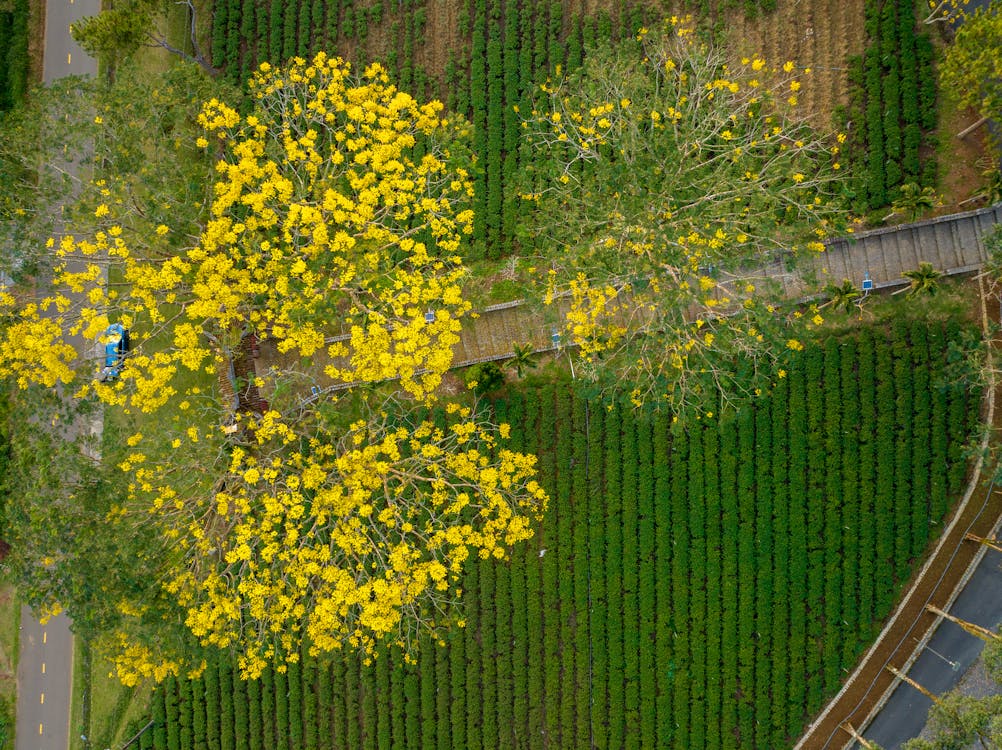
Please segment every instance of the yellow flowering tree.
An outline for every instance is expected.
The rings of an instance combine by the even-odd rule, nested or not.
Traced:
[[[818,253],[838,214],[841,137],[820,138],[795,114],[801,84],[810,72],[787,62],[776,66],[756,58],[728,67],[724,54],[696,32],[688,19],[671,18],[657,31],[640,30],[635,45],[594,51],[578,73],[544,84],[534,110],[523,124],[534,156],[524,175],[522,241],[550,267],[546,302],[564,304],[563,341],[577,347],[580,374],[604,384],[627,385],[635,403],[666,403],[680,410],[711,395],[729,398],[752,388],[754,372],[769,373],[782,352],[799,346],[799,333],[772,299],[789,264],[799,253]]]
[[[983,118],[980,122],[999,117],[1002,110],[1002,64],[998,50],[1002,44],[1002,5],[997,0],[983,7],[978,7],[973,13],[962,9],[960,14],[962,21],[957,28],[954,40],[945,50],[943,62],[939,72],[941,84],[961,106],[971,108]]]
[[[25,388],[60,385],[77,400],[103,403],[131,426],[120,445],[104,447],[130,482],[121,502],[106,517],[123,535],[136,526],[156,529],[158,572],[151,589],[121,597],[112,640],[121,677],[126,683],[197,667],[198,648],[232,648],[246,677],[256,677],[267,664],[297,660],[302,644],[315,654],[346,646],[371,653],[385,641],[410,645],[419,633],[448,626],[462,562],[471,554],[504,558],[512,545],[529,537],[547,498],[534,479],[534,458],[503,448],[508,432],[453,404],[436,421],[413,412],[432,406],[468,304],[461,295],[461,243],[471,227],[471,184],[463,165],[461,135],[441,115],[441,103],[420,103],[391,85],[379,65],[356,74],[346,62],[320,54],[310,62],[295,58],[284,70],[262,65],[250,83],[250,105],[243,113],[214,97],[201,108],[192,159],[210,164],[210,184],[190,183],[180,225],[171,221],[171,202],[144,203],[142,181],[103,181],[85,219],[96,228],[50,241],[58,259],[52,292],[24,305],[6,291],[0,372]],[[111,321],[131,330],[132,350],[117,376],[102,382],[73,341],[103,343]],[[304,398],[313,384],[359,384],[340,400],[328,389]],[[259,348],[268,351],[268,364],[253,361]]]

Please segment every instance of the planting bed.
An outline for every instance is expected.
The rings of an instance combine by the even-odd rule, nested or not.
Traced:
[[[975,419],[978,395],[946,384],[945,355],[959,325],[897,324],[889,331],[867,329],[807,350],[757,405],[722,421],[711,417],[674,432],[667,416],[639,421],[632,413],[574,398],[566,387],[550,386],[518,392],[495,403],[499,419],[510,422],[516,443],[540,455],[541,475],[553,499],[539,534],[507,563],[472,564],[464,586],[465,628],[454,632],[443,646],[424,643],[411,667],[392,651],[370,667],[349,656],[322,668],[308,659],[285,674],[266,672],[260,683],[241,683],[225,659],[211,665],[203,680],[170,681],[153,696],[153,730],[142,737],[141,748],[482,748],[511,747],[777,748],[786,747],[839,684],[889,611],[904,580],[938,528],[965,476],[962,444]]]

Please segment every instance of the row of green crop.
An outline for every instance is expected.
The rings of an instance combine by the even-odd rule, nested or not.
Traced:
[[[767,399],[723,422],[708,421],[673,433],[666,416],[640,421],[629,410],[596,408],[560,386],[518,392],[496,403],[497,417],[510,423],[515,444],[535,453],[552,502],[536,539],[516,550],[509,564],[472,563],[464,582],[466,628],[450,634],[444,647],[424,642],[412,667],[391,651],[366,668],[357,657],[341,657],[322,669],[310,661],[245,686],[224,661],[212,665],[203,680],[170,682],[154,696],[154,725],[145,747],[185,750],[189,748],[532,748],[555,747],[724,749],[786,747],[841,680],[892,605],[896,593],[962,484],[965,468],[961,446],[973,423],[978,401],[962,388],[944,386],[944,354],[959,328],[901,324],[886,332],[869,330],[805,351]]]
[[[29,82],[29,53],[30,13],[29,0],[13,0],[8,9],[0,10],[0,112],[10,109],[23,100]]]
[[[850,146],[856,162],[867,165],[859,177],[859,196],[869,209],[879,208],[895,200],[900,186],[906,183],[934,185],[936,177],[934,157],[922,158],[922,150],[930,146],[929,134],[936,126],[936,84],[933,66],[933,47],[928,33],[916,31],[915,0],[868,0],[865,9],[867,45],[863,55],[850,60],[851,103],[848,117],[856,124]]]
[[[216,0],[213,7],[211,57],[214,65],[223,69],[232,82],[243,82],[262,61],[279,64],[294,56],[307,57],[321,50],[342,55],[347,47],[356,52],[352,57],[358,62],[379,59],[397,73],[400,85],[418,95],[430,94],[430,78],[414,60],[415,45],[423,44],[427,13],[423,0],[377,0],[373,3],[361,3],[354,0]],[[388,33],[387,40],[377,48],[369,42],[376,30]]]
[[[580,65],[586,49],[598,42],[633,33],[648,20],[647,5],[637,0],[621,3],[613,16],[604,11],[588,16],[566,14],[561,0],[462,0],[458,9],[459,46],[449,50],[443,69],[428,71],[416,62],[427,45],[442,45],[444,40],[425,38],[429,11],[424,0],[376,0],[372,4],[349,0],[215,0],[212,22],[212,60],[234,82],[245,80],[261,60],[277,64],[293,56],[306,57],[322,49],[346,56],[357,64],[379,60],[391,70],[399,86],[418,96],[441,98],[450,110],[464,114],[475,125],[473,146],[478,160],[475,172],[475,219],[473,256],[497,257],[509,249],[515,223],[512,183],[518,164],[519,116],[515,107],[526,104],[531,88],[559,67],[567,71]]]

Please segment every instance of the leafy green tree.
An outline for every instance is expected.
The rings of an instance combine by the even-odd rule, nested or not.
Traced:
[[[185,47],[174,46],[157,27],[157,18],[165,14],[167,4],[153,0],[118,0],[113,7],[106,9],[94,16],[88,16],[72,24],[70,28],[71,34],[81,47],[95,57],[101,58],[113,65],[130,57],[142,46],[160,47],[175,55],[200,66],[211,75],[217,75],[219,71],[209,61],[200,49],[196,31],[196,10],[193,0],[180,0],[176,3],[185,7],[188,18],[188,36]]]
[[[979,8],[972,14],[966,13],[962,24],[957,29],[953,43],[946,48],[943,61],[939,68],[941,87],[953,93],[961,107],[970,107],[984,119],[999,118],[1002,114],[1002,55],[998,54],[1002,46],[1002,3],[994,0],[987,7]]]
[[[845,136],[821,137],[809,128],[796,110],[805,72],[793,63],[746,58],[735,66],[684,18],[654,30],[642,29],[635,42],[593,50],[578,71],[543,84],[525,121],[520,241],[544,258],[550,275],[544,301],[569,306],[564,322],[565,340],[576,348],[582,376],[611,388],[626,387],[635,403],[663,404],[682,410],[708,397],[729,399],[751,390],[739,367],[765,375],[789,349],[798,349],[805,319],[784,314],[776,300],[782,295],[761,269],[822,250],[821,240],[838,225],[841,169],[838,153]]]
[[[71,25],[70,30],[74,39],[86,51],[93,56],[114,60],[131,55],[147,42],[153,25],[152,13],[153,9],[148,2],[125,2],[103,11],[95,16],[88,16]]]

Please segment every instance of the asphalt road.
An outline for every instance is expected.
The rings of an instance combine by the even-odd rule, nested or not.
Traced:
[[[929,643],[908,673],[910,677],[934,694],[939,695],[952,689],[980,654],[984,644],[980,639],[967,633],[954,623],[944,620]],[[908,684],[900,683],[881,711],[863,734],[869,740],[877,743],[886,750],[896,750],[907,740],[917,736],[925,725],[931,701]],[[992,629],[1002,621],[1002,553],[989,550],[949,612],[957,617]]]
[[[21,613],[20,650],[18,662],[17,683],[18,689],[15,750],[67,750],[69,743],[69,724],[72,686],[73,642],[69,619],[64,615],[52,618],[45,626],[38,622],[27,607]],[[69,75],[96,75],[97,63],[82,50],[70,36],[69,25],[84,16],[100,13],[100,0],[47,0],[43,69],[43,80],[47,83]]]
[[[99,14],[100,10],[100,0],[46,0],[46,11],[45,44],[43,62],[43,80],[47,83],[68,75],[97,75],[97,62],[87,55],[71,37],[69,31],[70,24],[86,16]]]
[[[73,653],[73,641],[67,616],[63,615],[52,618],[47,625],[41,625],[28,608],[24,607],[21,614],[20,653],[17,676],[18,695],[15,750],[64,750],[68,747],[69,713],[71,694]]]

